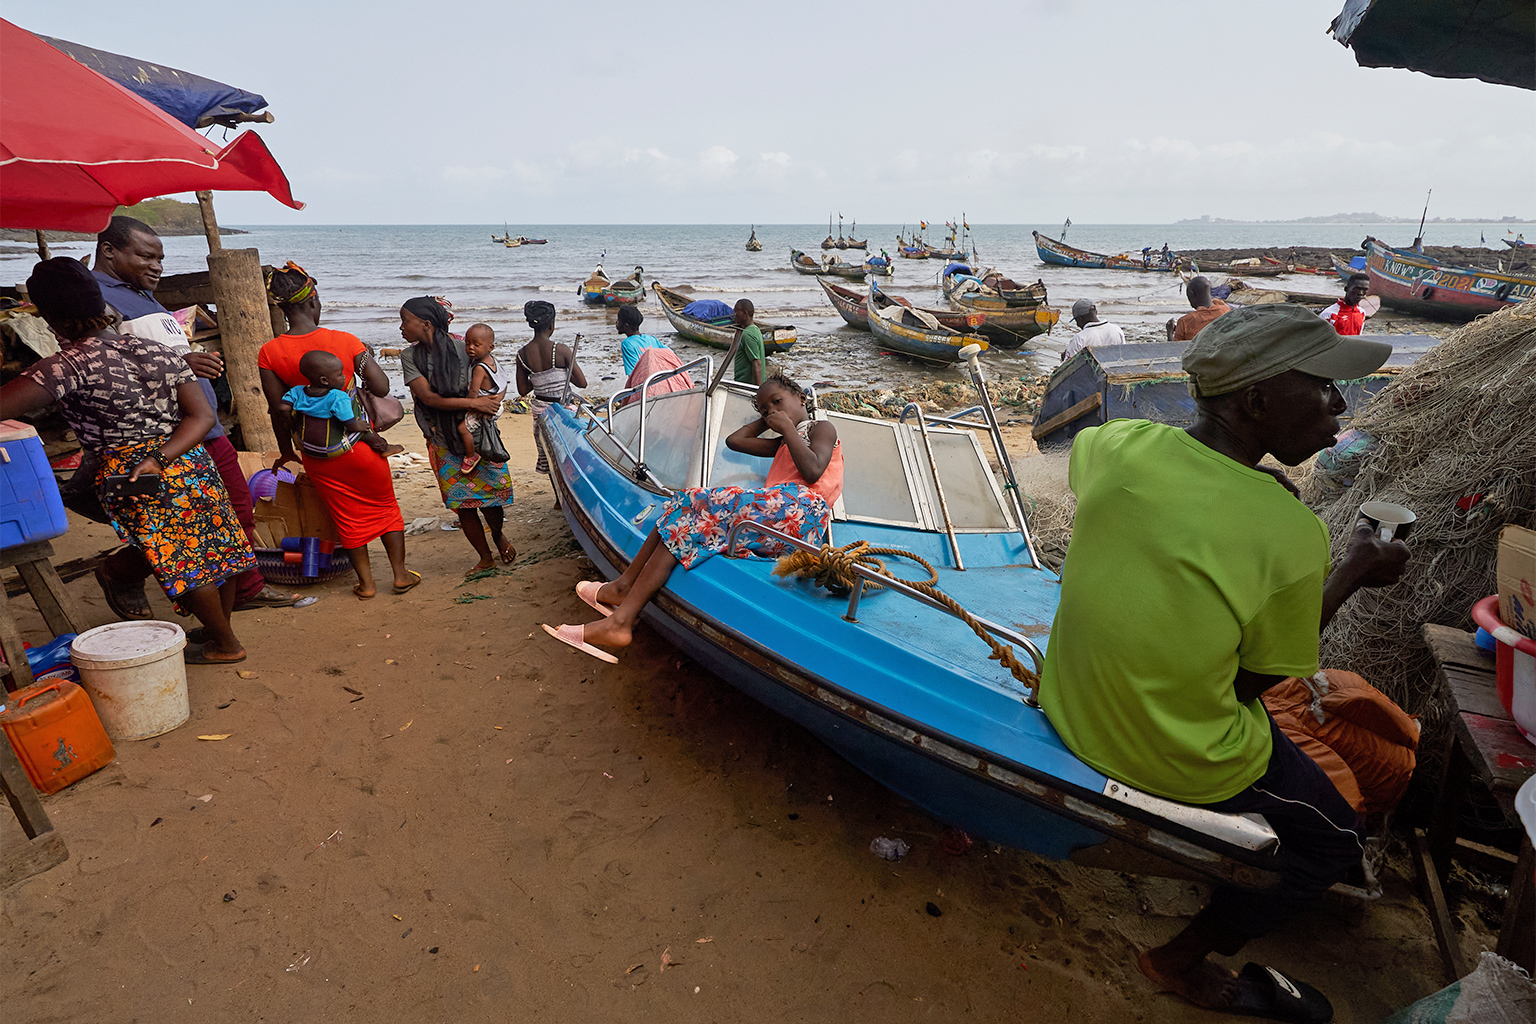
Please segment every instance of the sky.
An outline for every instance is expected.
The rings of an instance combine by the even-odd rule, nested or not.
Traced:
[[[747,5],[691,2],[540,4],[522,2],[347,0],[247,5],[8,0],[4,17],[29,30],[187,70],[264,95],[277,121],[258,128],[308,208],[295,213],[264,194],[219,193],[222,224],[334,224],[815,223],[833,211],[867,223],[901,223],[937,210],[978,223],[1162,223],[1204,215],[1254,221],[1357,211],[1415,217],[1433,188],[1432,217],[1536,217],[1536,91],[1361,66],[1325,32],[1343,0],[1100,2],[1029,0],[828,5],[792,0]]]

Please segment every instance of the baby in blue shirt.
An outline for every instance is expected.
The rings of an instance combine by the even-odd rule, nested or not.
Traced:
[[[341,387],[350,379],[345,366],[335,354],[322,350],[306,352],[298,367],[310,384],[291,388],[283,397],[281,406],[294,420],[295,430],[300,433],[302,447],[305,453],[325,458],[334,458],[344,454],[360,441],[383,457],[404,451],[403,446],[391,445],[356,414],[351,395]]]

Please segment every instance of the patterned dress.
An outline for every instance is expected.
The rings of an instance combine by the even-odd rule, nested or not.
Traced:
[[[48,391],[61,405],[65,418],[84,447],[101,458],[96,480],[100,501],[120,539],[141,549],[161,586],[172,599],[200,586],[217,585],[255,566],[254,553],[234,511],[214,460],[200,444],[163,467],[161,490],[151,495],[125,496],[105,493],[100,484],[109,475],[128,475],[147,455],[156,454],[183,419],[176,387],[196,380],[182,359],[160,343],[127,336],[84,339],[35,364],[22,374]]]
[[[424,434],[428,455],[433,468],[445,507],[450,510],[472,509],[510,506],[514,500],[514,490],[507,464],[481,460],[473,473],[465,475],[461,471],[464,457],[453,452],[446,437],[442,436],[421,404],[416,405],[416,419]],[[402,374],[407,388],[413,380],[424,376],[425,356],[418,359],[418,352],[424,346],[412,344],[401,353]],[[469,381],[467,371],[462,387],[467,391]]]

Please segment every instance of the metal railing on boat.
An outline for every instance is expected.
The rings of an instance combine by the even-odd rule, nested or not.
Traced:
[[[646,437],[645,431],[650,387],[679,374],[687,374],[691,369],[702,368],[707,379],[714,371],[711,357],[701,356],[679,367],[652,373],[639,385],[622,389],[610,396],[599,419],[596,406],[586,403],[593,411],[592,420],[595,426],[600,427],[611,442],[635,464],[635,478],[641,482],[651,477],[644,461]],[[621,406],[638,393],[640,402],[636,452],[632,452],[613,432],[611,423],[615,405]],[[658,481],[650,480],[653,485],[662,486]]]
[[[843,617],[847,622],[858,623],[857,612],[866,582],[873,583],[958,618],[953,611],[931,597],[905,583],[856,562],[850,568],[860,577],[850,592],[848,609]],[[817,554],[821,548],[785,533],[756,520],[737,520],[728,531],[725,550],[727,557],[735,557],[738,535],[744,528],[769,536],[799,550]],[[1037,676],[1043,669],[1043,656],[1036,645],[1021,633],[971,613],[973,619],[991,634],[1026,651],[1033,661]],[[1025,703],[1032,707],[1040,707],[1031,693],[1024,697]]]

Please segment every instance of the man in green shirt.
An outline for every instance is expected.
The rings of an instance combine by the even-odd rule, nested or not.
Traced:
[[[734,378],[737,382],[760,386],[767,377],[764,345],[761,331],[753,322],[755,308],[750,300],[743,298],[734,305],[733,316],[738,339],[734,364]]]
[[[1345,402],[1333,381],[1359,378],[1377,369],[1392,352],[1387,343],[1337,335],[1329,324],[1297,305],[1263,305],[1228,313],[1203,329],[1182,357],[1198,412],[1187,431],[1142,420],[1116,420],[1076,436],[1068,476],[1078,504],[1039,692],[1040,704],[1068,747],[1096,770],[1149,793],[1223,812],[1262,814],[1280,838],[1277,887],[1260,893],[1222,887],[1179,937],[1139,957],[1145,975],[1201,1007],[1260,1014],[1290,1000],[1303,1005],[1295,1019],[1329,1019],[1331,1008],[1317,991],[1256,964],[1237,975],[1207,958],[1214,951],[1228,956],[1314,901],[1361,862],[1357,817],[1319,767],[1275,729],[1258,696],[1285,677],[1317,674],[1320,630],[1355,589],[1395,583],[1408,559],[1408,547],[1357,529],[1341,562],[1330,572],[1328,531],[1279,472],[1258,467],[1265,454],[1294,466],[1335,442]]]

